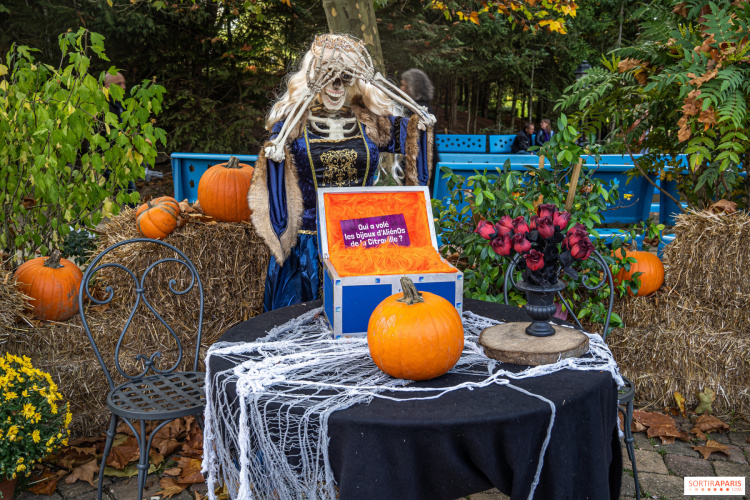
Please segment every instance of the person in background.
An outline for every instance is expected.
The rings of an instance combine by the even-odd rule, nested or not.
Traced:
[[[418,105],[426,107],[430,114],[434,114],[431,104],[434,94],[434,86],[426,73],[418,69],[414,68],[406,71],[402,74],[400,84],[400,89],[410,96]],[[407,116],[412,114],[411,110],[406,110]]]
[[[540,129],[535,138],[534,145],[541,147],[547,142],[549,141],[554,134],[551,127],[551,121],[547,118],[543,118],[540,123]]]
[[[533,122],[527,122],[524,129],[518,133],[511,146],[511,154],[531,154],[527,151],[532,145],[532,137],[534,133],[534,126]]]

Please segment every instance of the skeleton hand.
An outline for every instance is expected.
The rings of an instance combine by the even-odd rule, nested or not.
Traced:
[[[284,148],[282,144],[278,144],[276,141],[272,141],[265,149],[266,157],[274,161],[279,162],[283,161],[285,157]]]
[[[424,109],[424,113],[419,117],[419,121],[417,126],[419,130],[424,131],[429,127],[433,127],[436,123],[436,119],[435,116],[427,112],[425,107]]]
[[[324,50],[323,54],[312,59],[307,69],[307,84],[308,88],[312,94],[318,94],[327,85],[340,76],[342,72],[342,68],[336,56],[339,51],[331,50],[327,52]]]

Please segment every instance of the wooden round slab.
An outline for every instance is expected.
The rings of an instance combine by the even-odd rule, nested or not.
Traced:
[[[583,333],[574,329],[553,325],[556,331],[554,335],[546,337],[536,337],[526,334],[525,329],[529,323],[516,322],[501,324],[487,328],[480,334],[479,341],[488,357],[509,363],[535,366],[554,363],[561,359],[581,356],[589,350],[589,338]]]

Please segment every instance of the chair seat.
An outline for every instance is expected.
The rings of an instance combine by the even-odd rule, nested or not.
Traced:
[[[201,413],[205,405],[205,372],[174,372],[167,374],[157,374],[134,380],[129,381],[115,388],[108,394],[107,401],[108,406],[113,413],[121,417],[148,420],[156,420],[169,419]]]

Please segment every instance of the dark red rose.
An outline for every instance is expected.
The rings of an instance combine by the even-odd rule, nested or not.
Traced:
[[[529,232],[529,227],[523,216],[517,216],[513,221],[513,229],[516,234],[525,234]]]
[[[594,250],[594,246],[588,237],[584,237],[586,238],[582,238],[570,247],[572,257],[578,260],[584,260],[588,258]]]
[[[540,204],[537,208],[537,215],[540,217],[548,217],[546,216],[553,217],[557,209],[554,204]]]
[[[543,253],[533,249],[528,253],[524,255],[527,268],[531,271],[536,271],[544,267],[544,257]]]
[[[505,216],[502,216],[498,223],[496,223],[510,230],[513,230],[513,220],[507,215],[503,215]]]
[[[487,240],[490,240],[494,238],[496,234],[495,227],[490,223],[485,220],[481,220],[478,224],[474,232],[478,234],[483,238]]]
[[[589,240],[589,235],[585,226],[579,223],[575,225],[575,226],[568,230],[566,238],[563,241],[563,247],[570,248],[578,242],[584,239]]]
[[[492,239],[491,246],[495,253],[502,256],[509,256],[511,252],[512,244],[511,237],[506,234],[497,236],[493,241]]]
[[[554,235],[555,231],[555,227],[551,217],[540,217],[537,222],[537,226],[538,232],[541,237],[546,239],[550,238]]]
[[[562,230],[566,228],[571,218],[570,214],[566,212],[557,213],[553,219],[553,224],[558,230]]]
[[[494,223],[494,228],[498,235],[510,235],[512,232],[512,228],[509,228],[499,223]]]
[[[513,242],[513,247],[516,252],[521,253],[528,252],[531,248],[531,242],[527,240],[524,234],[520,234],[516,233],[512,238]]]
[[[537,222],[539,217],[536,215],[532,215],[530,218],[529,222],[529,226],[530,230],[536,230],[537,228]]]

